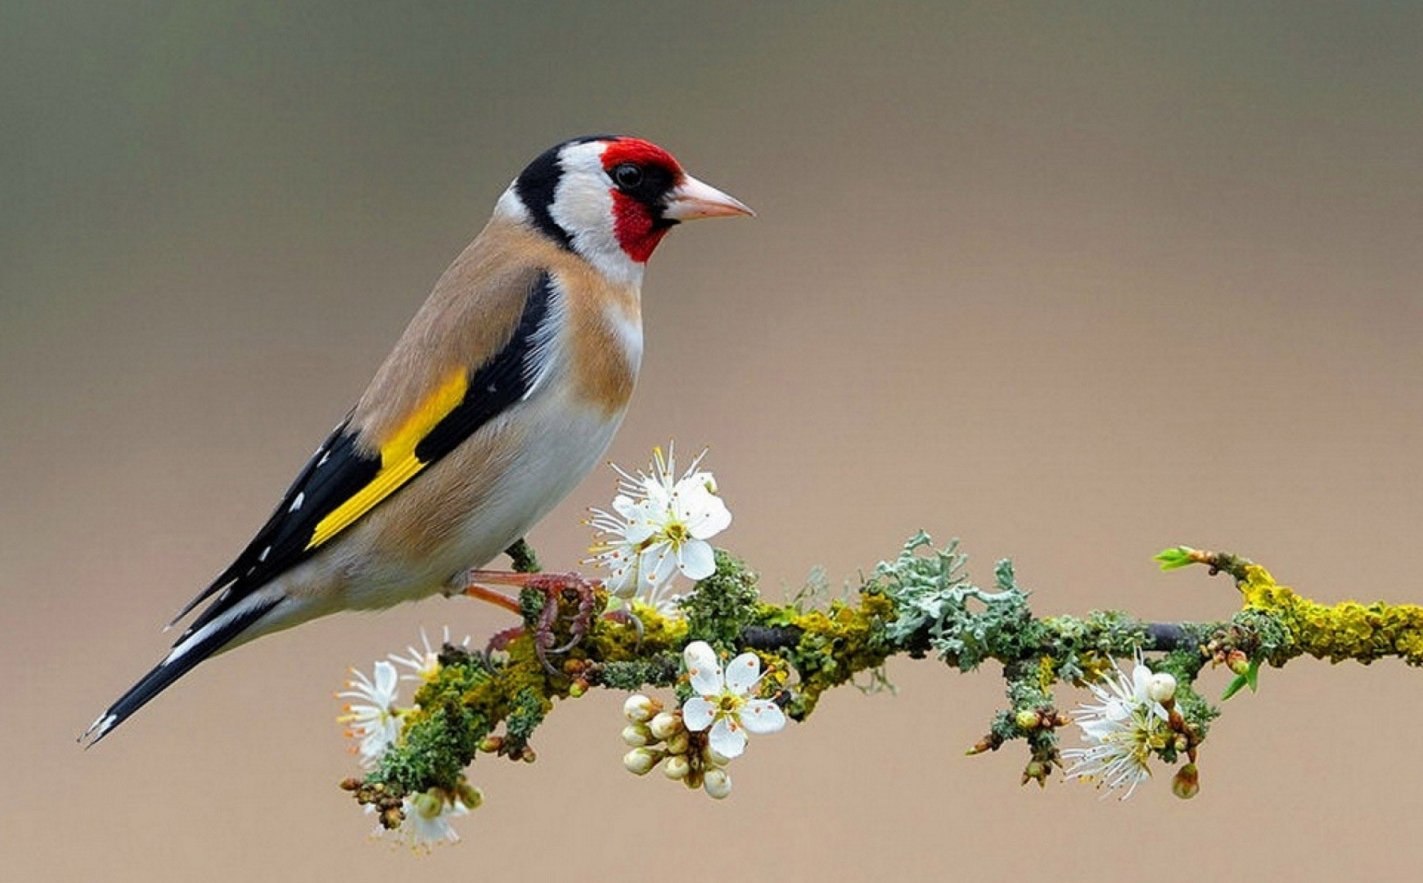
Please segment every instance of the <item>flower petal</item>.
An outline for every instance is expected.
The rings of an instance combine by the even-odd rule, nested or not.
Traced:
[[[724,502],[720,497],[702,488],[700,492],[692,495],[695,499],[693,504],[688,505],[689,511],[682,517],[693,537],[700,539],[707,539],[723,531],[731,524],[732,516]]]
[[[704,730],[713,723],[715,706],[708,700],[700,696],[693,696],[685,702],[682,710],[683,722],[689,732],[699,732]]]
[[[748,691],[760,679],[760,662],[755,653],[747,652],[739,655],[728,664],[725,673],[725,684],[727,691],[739,696],[745,695]]]
[[[676,556],[670,544],[664,541],[654,544],[641,554],[639,564],[641,579],[640,590],[649,593],[655,592],[667,583],[675,573],[677,568]]]
[[[626,521],[631,521],[638,516],[638,502],[624,494],[618,494],[613,498],[612,505],[614,511]]]
[[[723,688],[723,673],[715,652],[706,641],[694,641],[686,646],[684,653],[684,660],[694,692],[702,696],[719,696]]]
[[[677,551],[676,562],[678,568],[688,579],[701,580],[711,576],[715,571],[715,555],[711,545],[700,539],[687,540]]]
[[[746,735],[740,726],[726,717],[717,719],[711,730],[709,738],[709,743],[712,750],[728,759],[734,759],[743,753],[747,739]]]
[[[635,568],[638,573],[638,593],[646,596],[662,589],[677,571],[677,558],[672,552],[672,547],[663,541],[646,547],[638,555],[638,563]]]
[[[629,543],[633,545],[641,544],[656,534],[660,530],[661,520],[658,510],[654,510],[648,504],[643,504],[637,507],[633,517],[629,519],[624,535]]]
[[[1153,674],[1147,666],[1139,662],[1133,667],[1131,697],[1137,704],[1143,704],[1150,701],[1149,696],[1149,690]]]
[[[764,734],[777,732],[784,728],[786,721],[785,715],[779,706],[773,701],[761,699],[751,699],[742,707],[740,715],[742,724],[746,731],[755,734]]]
[[[610,593],[617,597],[630,597],[636,592],[640,570],[638,566],[641,556],[627,549],[617,548],[598,556],[593,561],[609,568],[610,572],[604,584]]]
[[[394,665],[387,661],[382,660],[375,663],[374,670],[376,691],[386,704],[394,701],[398,687],[398,673]]]

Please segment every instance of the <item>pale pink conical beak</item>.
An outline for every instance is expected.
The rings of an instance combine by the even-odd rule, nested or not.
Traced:
[[[733,216],[755,216],[754,211],[735,198],[689,175],[685,175],[681,184],[673,189],[667,204],[662,213],[663,217],[670,220],[681,221],[705,218]]]

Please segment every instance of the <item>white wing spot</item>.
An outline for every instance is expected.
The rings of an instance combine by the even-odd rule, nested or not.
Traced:
[[[289,508],[289,512],[295,512],[300,509],[304,501],[304,492],[299,492],[293,501]]]
[[[316,465],[318,468],[324,465],[328,462],[330,455],[329,451],[322,452],[322,453],[320,458]]]
[[[269,545],[263,549],[258,558],[259,562],[265,562],[268,556],[272,549],[273,548]]]

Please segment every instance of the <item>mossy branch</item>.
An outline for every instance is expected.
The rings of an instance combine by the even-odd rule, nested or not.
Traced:
[[[1169,728],[1142,749],[1168,763],[1189,760],[1177,775],[1177,794],[1195,793],[1197,750],[1219,710],[1198,693],[1195,682],[1204,667],[1224,664],[1237,676],[1225,698],[1244,686],[1255,687],[1262,662],[1278,667],[1299,656],[1364,662],[1395,655],[1411,665],[1423,665],[1423,606],[1385,603],[1320,605],[1275,582],[1265,568],[1233,555],[1176,547],[1157,556],[1164,571],[1197,563],[1235,578],[1243,607],[1228,619],[1211,622],[1147,622],[1118,611],[1037,617],[1008,560],[997,563],[991,590],[970,583],[956,543],[937,550],[923,533],[910,539],[895,559],[880,563],[850,596],[831,600],[822,587],[781,606],[761,601],[754,572],[727,552],[717,551],[715,573],[666,613],[634,601],[629,616],[596,616],[583,639],[569,642],[580,605],[559,591],[547,595],[560,605],[554,624],[557,644],[574,643],[550,672],[533,643],[546,596],[525,589],[526,632],[493,656],[445,645],[437,672],[421,687],[399,737],[365,778],[342,783],[361,803],[376,806],[387,828],[401,824],[401,798],[434,790],[452,796],[470,791],[463,771],[482,752],[532,762],[531,736],[559,701],[580,696],[595,686],[628,691],[667,687],[688,695],[681,653],[690,641],[705,641],[725,655],[754,650],[766,672],[761,687],[796,721],[808,720],[825,691],[849,683],[888,684],[882,667],[890,657],[933,658],[967,673],[993,661],[1001,666],[1008,702],[969,753],[982,753],[1022,738],[1030,752],[1021,780],[1043,783],[1062,762],[1056,731],[1071,721],[1053,699],[1055,686],[1100,684],[1120,661],[1151,653],[1150,667],[1176,679]],[[523,543],[511,552],[526,570],[536,566],[532,551]],[[605,591],[595,589],[595,609],[601,613],[609,602]]]

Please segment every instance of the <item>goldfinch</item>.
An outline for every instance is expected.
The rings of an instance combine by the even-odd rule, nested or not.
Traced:
[[[201,660],[267,634],[340,610],[381,608],[447,590],[517,541],[576,485],[606,450],[628,406],[642,355],[640,289],[645,263],[668,230],[683,220],[753,214],[743,203],[687,174],[669,152],[642,139],[592,135],[558,144],[534,159],[502,194],[486,227],[446,270],[352,410],[320,445],[256,536],[221,574],[180,611],[174,623],[211,598],[161,661],[106,710],[83,735],[94,744]]]

